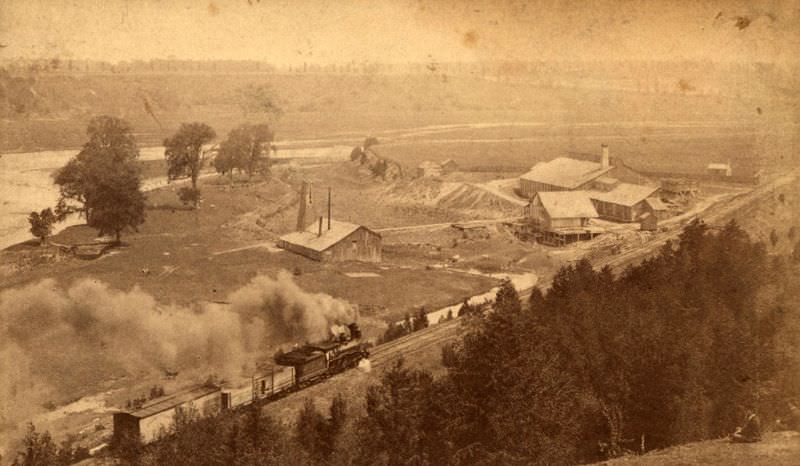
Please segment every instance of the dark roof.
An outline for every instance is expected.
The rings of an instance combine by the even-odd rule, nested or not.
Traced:
[[[336,347],[340,346],[340,342],[331,341],[326,342],[316,343],[308,345],[308,347],[319,350],[324,351],[329,351],[336,348]]]
[[[195,387],[153,400],[135,411],[126,412],[130,415],[141,419],[149,417],[159,413],[187,403],[213,393],[220,391],[220,388],[215,386],[205,386]]]
[[[280,365],[291,366],[303,364],[320,357],[324,356],[324,353],[319,350],[306,346],[294,349],[281,355],[275,357],[275,362]]]

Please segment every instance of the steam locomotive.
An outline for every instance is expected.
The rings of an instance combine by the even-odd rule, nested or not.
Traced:
[[[132,411],[122,411],[113,414],[113,429],[112,444],[129,439],[139,439],[143,445],[157,440],[172,424],[177,414],[191,410],[201,415],[211,415],[223,410],[235,409],[258,402],[271,400],[303,388],[330,376],[357,366],[362,359],[369,358],[368,345],[361,341],[362,335],[357,323],[346,325],[336,325],[331,328],[331,338],[323,342],[303,345],[285,353],[279,353],[275,358],[275,363],[280,366],[267,373],[252,377],[250,386],[232,389],[208,385],[196,387],[153,400]]]

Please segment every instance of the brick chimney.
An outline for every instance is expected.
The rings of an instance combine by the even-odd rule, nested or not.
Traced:
[[[604,169],[608,168],[610,165],[609,148],[607,144],[602,144],[601,147],[601,167]]]

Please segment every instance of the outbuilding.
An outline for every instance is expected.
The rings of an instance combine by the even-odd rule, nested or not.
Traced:
[[[323,262],[336,261],[349,261],[380,262],[382,255],[382,239],[381,235],[363,226],[346,222],[328,219],[327,225],[323,225],[323,219],[321,216],[318,223],[314,223],[302,231],[289,233],[279,239],[277,246],[281,248],[304,256],[310,259]]]
[[[592,194],[591,198],[600,217],[604,219],[619,222],[635,222],[644,212],[649,211],[645,201],[655,194],[659,188],[655,187],[625,183],[621,183],[611,191],[607,192],[597,192]]]
[[[647,210],[651,213],[659,220],[664,220],[670,216],[669,211],[667,206],[660,198],[656,197],[650,197],[646,199],[646,206]]]
[[[706,171],[708,175],[715,179],[726,179],[732,177],[732,169],[730,163],[711,163],[706,166]]]
[[[440,164],[441,170],[443,174],[448,174],[459,170],[459,166],[453,159],[447,159]]]
[[[441,165],[437,163],[430,161],[423,161],[417,168],[417,176],[420,177],[437,178],[443,176],[443,169]]]
[[[645,212],[639,219],[640,229],[644,231],[653,231],[657,230],[658,226],[658,220],[656,216],[650,212]]]

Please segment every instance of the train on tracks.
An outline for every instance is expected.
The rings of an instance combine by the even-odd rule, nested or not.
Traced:
[[[356,322],[345,326],[334,326],[331,330],[332,337],[326,342],[305,345],[275,356],[275,363],[280,367],[252,378],[249,386],[232,389],[209,385],[197,387],[154,400],[133,410],[113,413],[113,425],[112,444],[133,439],[145,444],[153,442],[169,431],[176,416],[190,411],[203,416],[213,415],[223,410],[230,410],[275,399],[358,365],[361,360],[369,357],[368,344],[361,341],[361,332]]]

